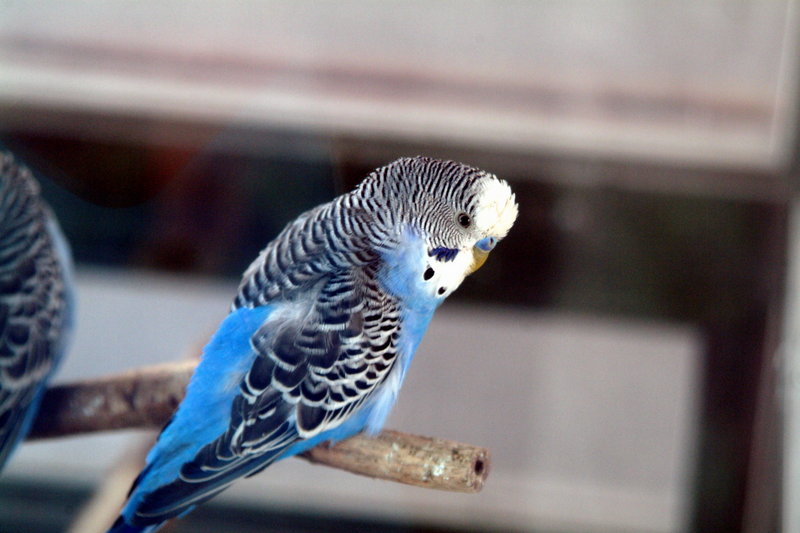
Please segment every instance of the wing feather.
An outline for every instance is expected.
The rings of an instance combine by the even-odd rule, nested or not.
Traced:
[[[69,301],[65,281],[69,262],[64,245],[57,242],[61,237],[53,217],[38,195],[38,186],[29,170],[17,164],[9,153],[0,153],[0,468],[30,424],[40,391],[64,349],[69,317]]]
[[[254,474],[287,453],[300,451],[297,447],[309,446],[344,428],[343,424],[369,400],[389,372],[396,356],[396,339],[400,326],[398,301],[378,287],[377,278],[379,255],[357,234],[337,225],[336,218],[355,216],[358,226],[371,226],[368,211],[345,203],[349,200],[340,200],[310,210],[285,228],[246,271],[233,304],[233,311],[270,306],[270,315],[248,333],[252,362],[242,378],[232,402],[228,427],[181,464],[178,475],[157,486],[149,485],[137,495],[130,517],[133,523],[152,524],[180,514],[224,489],[237,478]],[[351,434],[361,428],[354,425]]]
[[[237,478],[254,474],[282,456],[290,447],[304,440],[321,438],[338,427],[364,405],[391,369],[396,353],[394,344],[400,324],[396,300],[360,278],[374,275],[373,267],[364,267],[325,276],[318,282],[312,298],[284,303],[286,312],[277,311],[250,336],[250,344],[255,353],[252,365],[244,376],[232,404],[230,422],[224,433],[206,445],[180,468],[179,478],[145,495],[139,503],[136,514],[147,521],[162,520],[180,514],[217,493]]]

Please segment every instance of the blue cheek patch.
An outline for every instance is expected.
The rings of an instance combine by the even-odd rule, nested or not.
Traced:
[[[475,245],[476,247],[485,252],[490,252],[495,247],[497,243],[497,239],[494,237],[487,237],[478,241]]]
[[[429,251],[428,254],[429,256],[434,257],[439,261],[447,262],[451,261],[455,258],[459,251],[458,249],[452,249],[444,247],[438,247]]]

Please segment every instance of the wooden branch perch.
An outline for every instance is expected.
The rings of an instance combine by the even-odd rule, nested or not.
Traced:
[[[40,439],[127,428],[161,428],[166,423],[181,400],[196,363],[191,361],[145,368],[114,376],[52,387],[46,391],[37,419],[28,438]],[[424,437],[386,430],[374,438],[358,435],[331,447],[323,444],[302,455],[309,461],[371,477],[436,489],[472,493],[480,491],[488,474],[490,458],[488,449],[442,439]]]

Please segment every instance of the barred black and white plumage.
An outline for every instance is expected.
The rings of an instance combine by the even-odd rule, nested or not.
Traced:
[[[401,159],[375,171],[354,190],[297,217],[265,248],[245,272],[230,313],[208,346],[176,415],[162,433],[113,531],[151,531],[168,518],[180,515],[218,493],[240,477],[252,475],[273,462],[301,452],[325,440],[337,441],[362,430],[375,433],[381,428],[398,393],[402,380],[435,309],[485,258],[496,242],[507,234],[517,215],[517,205],[508,185],[492,175],[459,163],[420,157]]]
[[[299,404],[297,410],[299,435],[307,438],[334,426],[361,404],[390,371],[396,357],[401,298],[380,288],[378,284],[378,265],[382,253],[396,248],[403,237],[402,226],[413,224],[417,231],[428,236],[428,251],[444,249],[452,252],[435,258],[441,261],[451,261],[464,239],[464,228],[453,223],[456,213],[476,213],[480,190],[474,188],[478,180],[497,179],[485,172],[456,162],[417,157],[401,159],[373,172],[352,192],[314,209],[294,221],[264,250],[246,272],[233,307],[267,305],[276,299],[309,298],[315,302],[311,312],[304,315],[302,325],[295,322],[276,333],[274,324],[261,328],[253,338],[253,344],[269,363],[259,361],[243,384],[243,396],[253,398],[268,387],[282,391],[282,400]],[[274,376],[271,381],[259,380],[264,388],[255,391],[249,384],[254,371]],[[273,345],[279,347],[292,346],[288,357],[271,349]]]
[[[65,351],[71,316],[71,300],[68,287],[70,260],[68,249],[52,212],[39,196],[39,186],[29,169],[19,164],[9,152],[0,152],[0,468],[5,463],[15,447],[30,427],[43,389]]]
[[[284,293],[289,293],[333,269],[373,263],[382,251],[395,247],[400,237],[397,231],[398,226],[412,222],[431,239],[431,249],[442,248],[456,249],[454,244],[463,238],[462,231],[452,221],[454,208],[466,213],[476,212],[478,193],[473,187],[481,179],[499,180],[486,172],[455,162],[422,157],[400,159],[373,172],[355,190],[304,214],[287,226],[246,271],[233,308],[251,305],[264,305]],[[458,174],[459,180],[449,179]]]

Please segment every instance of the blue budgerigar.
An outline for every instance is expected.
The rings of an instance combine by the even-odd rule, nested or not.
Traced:
[[[50,209],[39,196],[39,186],[29,169],[18,163],[9,152],[0,152],[0,468],[4,465],[17,445],[27,433],[33,421],[47,381],[55,369],[65,350],[71,321],[72,305],[70,286],[71,261],[66,242]]]
[[[153,531],[169,518],[183,515],[242,477],[254,475],[275,461],[300,453],[324,441],[335,442],[363,431],[379,432],[396,398],[407,369],[436,308],[481,264],[516,219],[518,208],[508,184],[491,174],[456,162],[418,157],[398,160],[371,173],[356,189],[301,215],[278,235],[246,270],[230,312],[208,344],[179,409],[162,432],[133,488],[112,532]]]

